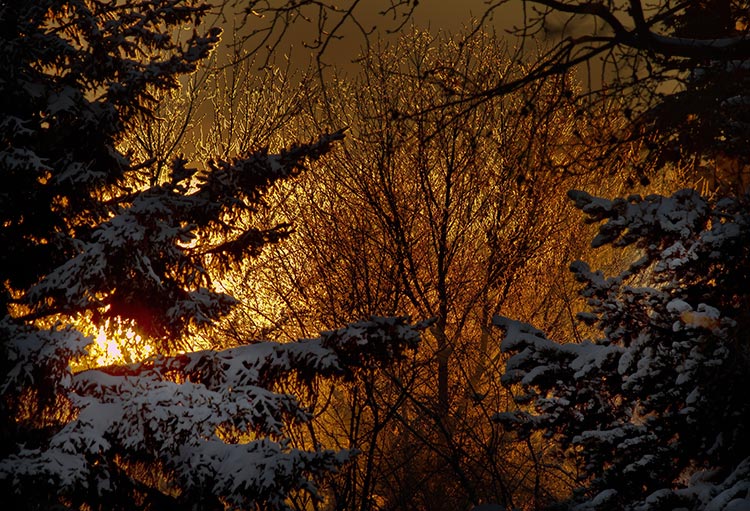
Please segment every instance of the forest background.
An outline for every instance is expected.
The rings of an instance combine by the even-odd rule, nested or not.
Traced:
[[[2,3],[2,218],[3,342],[0,480],[13,507],[96,509],[709,509],[736,511],[750,507],[750,452],[747,439],[748,403],[740,384],[748,369],[747,117],[748,5],[734,1],[640,3],[543,0],[477,3],[475,18],[453,32],[417,26],[430,5],[409,1],[385,3],[370,14],[363,2],[115,2],[51,1]]]

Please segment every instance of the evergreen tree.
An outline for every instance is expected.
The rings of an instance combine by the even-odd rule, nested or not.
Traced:
[[[641,257],[620,274],[608,277],[579,261],[571,265],[591,309],[579,318],[600,330],[601,337],[571,344],[559,344],[531,326],[498,316],[494,322],[506,331],[502,349],[511,354],[503,381],[515,389],[519,411],[497,415],[496,419],[526,438],[538,432],[555,439],[578,461],[582,474],[580,489],[562,507],[568,509],[635,510],[737,510],[750,508],[750,444],[746,433],[750,424],[750,406],[741,383],[750,368],[748,297],[750,214],[747,191],[748,74],[747,2],[731,0],[650,3],[638,1],[527,0],[541,9],[528,11],[524,35],[542,32],[555,15],[563,15],[570,24],[582,19],[604,24],[583,35],[566,31],[526,79],[538,79],[601,56],[608,74],[600,98],[606,100],[619,93],[631,123],[620,139],[643,138],[646,144],[643,161],[652,169],[689,164],[712,194],[707,198],[692,190],[682,190],[669,197],[654,195],[604,200],[576,190],[568,194],[592,222],[603,222],[592,244],[636,251]],[[616,150],[621,141],[616,137],[606,143]]]
[[[285,424],[311,418],[297,398],[279,391],[279,384],[291,378],[310,384],[318,377],[351,376],[358,367],[375,367],[416,346],[419,331],[402,319],[373,319],[305,341],[283,345],[263,342],[228,350],[178,354],[187,348],[184,336],[223,317],[237,302],[215,283],[223,270],[288,235],[289,226],[253,227],[250,220],[274,182],[294,177],[308,160],[322,156],[344,134],[337,132],[275,154],[262,149],[230,161],[209,162],[205,171],[192,170],[183,159],[175,161],[168,176],[144,176],[145,162],[133,162],[119,144],[138,116],[151,114],[160,92],[177,88],[179,75],[193,72],[219,41],[218,29],[198,30],[209,6],[194,0],[105,1],[87,0],[11,0],[0,3],[0,212],[0,274],[3,314],[0,320],[0,436],[0,482],[6,503],[20,509],[59,508],[120,509],[284,507],[289,491],[315,491],[311,479],[342,464],[349,454],[320,450],[305,452],[292,449],[284,437]],[[162,354],[136,364],[73,371],[93,341],[85,325],[105,325],[108,320],[138,330]]]
[[[592,309],[580,318],[601,328],[602,337],[573,344],[557,344],[529,325],[498,317],[495,323],[506,331],[502,349],[511,354],[503,381],[521,388],[515,399],[525,407],[517,412],[498,414],[497,419],[526,437],[538,431],[555,438],[580,461],[584,477],[581,490],[567,503],[569,509],[644,510],[683,509],[740,510],[750,507],[750,407],[743,383],[750,368],[750,347],[748,343],[750,272],[750,215],[746,198],[709,200],[690,190],[682,190],[669,197],[653,195],[608,201],[577,191],[569,194],[592,221],[605,221],[592,245],[636,246],[643,256],[622,273],[608,278],[579,261],[571,266],[577,278],[586,285],[582,292]]]

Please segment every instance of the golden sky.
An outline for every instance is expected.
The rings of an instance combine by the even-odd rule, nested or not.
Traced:
[[[487,9],[487,0],[421,0],[417,7],[412,20],[403,27],[408,29],[412,23],[419,28],[428,28],[434,32],[443,30],[456,32],[469,25],[472,19],[480,18]],[[332,42],[326,49],[324,62],[344,68],[360,54],[365,46],[365,40],[361,32],[351,23],[347,23],[340,32],[341,39]],[[304,47],[314,41],[317,30],[311,23],[297,22],[287,33],[283,42],[277,49],[285,54],[293,47],[292,54],[295,64],[304,67],[312,50]],[[358,6],[358,20],[364,29],[378,28],[375,33],[386,39],[394,36],[388,31],[398,26],[399,22],[390,17],[378,14],[389,4],[386,0],[369,0]],[[494,11],[493,19],[487,25],[501,33],[522,23],[522,1],[512,0]],[[261,22],[250,17],[250,23]],[[369,40],[374,41],[378,36],[371,36]]]

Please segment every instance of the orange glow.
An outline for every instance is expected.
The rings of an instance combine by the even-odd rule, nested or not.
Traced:
[[[89,349],[89,360],[96,366],[102,366],[125,363],[132,363],[149,357],[154,354],[154,347],[149,343],[143,340],[141,336],[130,327],[118,324],[113,325],[108,321],[103,325],[98,327],[97,333],[93,344]]]
[[[98,334],[95,340],[95,347],[92,348],[92,354],[100,352],[102,353],[96,358],[95,363],[97,365],[107,365],[118,362],[122,359],[122,353],[115,341],[107,338],[107,334],[104,328],[100,327]]]

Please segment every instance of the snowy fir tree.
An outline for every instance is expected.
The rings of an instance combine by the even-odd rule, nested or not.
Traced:
[[[581,465],[581,487],[563,507],[578,510],[692,510],[737,511],[750,509],[750,407],[745,382],[750,369],[750,307],[750,211],[747,197],[709,200],[689,189],[668,196],[636,196],[609,201],[576,190],[569,195],[592,222],[603,222],[592,245],[637,248],[640,258],[619,275],[608,277],[580,262],[571,265],[591,309],[579,317],[602,331],[599,338],[571,344],[557,344],[534,327],[499,316],[494,322],[505,331],[502,349],[511,354],[503,381],[515,390],[519,411],[498,414],[495,419],[527,438],[536,432],[557,440]]]
[[[4,505],[14,509],[214,509],[285,508],[289,492],[315,493],[315,477],[341,465],[351,453],[294,449],[284,435],[287,425],[310,420],[310,414],[296,397],[279,391],[278,383],[290,380],[311,384],[318,378],[350,377],[360,368],[377,368],[416,346],[420,330],[403,319],[371,319],[297,343],[259,342],[225,350],[183,353],[186,335],[223,317],[237,302],[216,284],[222,270],[288,235],[288,227],[256,228],[248,221],[274,183],[295,176],[308,160],[320,157],[344,134],[337,132],[274,154],[262,149],[231,161],[213,161],[200,173],[178,159],[167,176],[147,176],[145,162],[134,162],[119,144],[138,116],[150,115],[160,92],[177,88],[179,76],[193,71],[219,41],[219,30],[199,28],[209,7],[193,0],[106,1],[86,0],[11,0],[0,3],[0,220],[0,264],[3,316],[0,322],[0,482]],[[132,364],[72,369],[86,355],[94,339],[82,325],[102,325],[110,321],[134,328],[153,343],[159,355]]]
[[[503,380],[513,391],[518,410],[497,414],[495,419],[524,438],[548,438],[559,443],[580,472],[579,488],[559,508],[579,510],[625,510],[736,511],[750,509],[750,404],[744,383],[750,370],[750,202],[747,179],[749,122],[747,1],[711,0],[696,2],[616,2],[531,0],[523,33],[547,32],[547,24],[567,27],[537,69],[538,76],[602,58],[604,84],[598,94],[584,92],[604,102],[614,99],[623,103],[629,126],[617,136],[643,142],[642,160],[634,165],[643,187],[655,173],[688,167],[693,174],[682,186],[698,181],[705,193],[684,189],[669,196],[651,195],[605,200],[577,190],[568,194],[591,222],[601,224],[592,244],[635,258],[627,269],[610,277],[578,261],[571,266],[590,308],[578,318],[592,327],[592,339],[567,344],[555,341],[533,326],[505,317],[495,317],[495,324],[504,330],[502,349],[510,355]],[[606,142],[617,151],[618,140]]]

